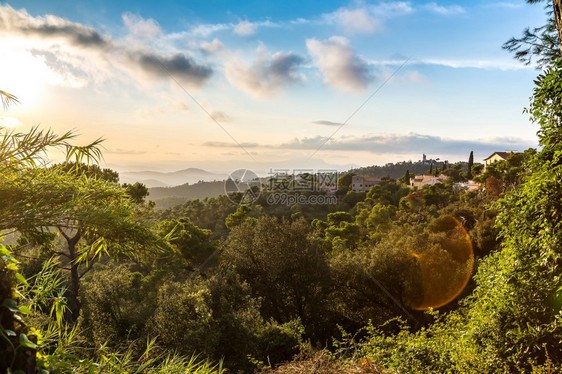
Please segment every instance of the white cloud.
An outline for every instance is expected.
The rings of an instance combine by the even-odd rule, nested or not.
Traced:
[[[466,68],[489,69],[498,69],[503,71],[510,70],[531,69],[534,67],[527,66],[523,64],[516,61],[510,60],[501,61],[501,60],[496,61],[490,60],[464,60],[442,59],[425,59],[420,61],[421,64],[438,65],[454,68]]]
[[[230,83],[256,97],[262,98],[271,96],[277,94],[285,85],[301,82],[305,79],[297,70],[303,64],[304,60],[302,57],[291,52],[286,53],[278,52],[271,54],[265,47],[261,46],[257,48],[257,59],[251,65],[239,58],[232,58],[225,64],[225,74]]]
[[[429,59],[410,60],[406,65],[434,65],[461,69],[459,68],[491,69],[496,69],[504,71],[513,70],[530,69],[534,69],[532,66],[528,66],[513,60],[476,60],[468,59],[464,60],[446,59],[435,59],[427,58]],[[398,66],[404,63],[404,60],[369,60],[369,64],[379,66],[391,65]]]
[[[507,149],[513,149],[522,150],[536,146],[536,142],[529,140],[509,137],[465,140],[461,139],[454,139],[431,135],[415,133],[401,134],[385,133],[369,134],[362,136],[343,136],[333,139],[323,136],[296,138],[281,144],[264,144],[252,143],[244,144],[244,147],[271,149],[279,150],[283,149],[290,150],[317,150],[319,146],[323,144],[322,149],[328,151],[369,152],[375,154],[403,154],[422,153],[431,148],[433,154],[453,155],[458,154],[466,155],[472,150],[484,157],[495,151]],[[204,146],[222,148],[235,148],[236,144],[221,142],[205,142]]]
[[[409,2],[397,1],[399,2],[384,2],[374,5],[360,4],[354,7],[342,7],[333,12],[325,14],[321,17],[324,23],[332,24],[338,26],[347,34],[353,35],[356,34],[371,34],[381,30],[383,26],[382,20],[385,19],[408,14],[414,12],[414,9]]]
[[[503,8],[514,9],[522,7],[525,4],[522,2],[498,2],[494,3],[489,3],[485,5],[485,7],[490,8]]]
[[[434,2],[431,2],[421,7],[423,8],[432,12],[433,12],[444,15],[448,15],[461,14],[466,13],[466,11],[462,6],[456,5],[443,6],[438,4]]]
[[[372,7],[373,13],[386,18],[403,15],[409,14],[415,11],[410,2],[400,1],[395,1],[391,2],[383,2]]]
[[[0,128],[3,127],[12,128],[21,126],[22,124],[19,120],[13,117],[5,116],[0,116]]]
[[[156,21],[152,19],[146,19],[134,14],[127,12],[122,15],[122,19],[129,32],[134,36],[141,38],[154,38],[162,36],[163,34],[162,30]]]
[[[373,79],[367,62],[362,58],[356,54],[349,44],[349,40],[343,37],[334,36],[325,41],[320,41],[316,39],[308,39],[306,43],[308,50],[323,76],[323,80],[327,84],[346,91],[363,92],[368,86]]]
[[[184,38],[186,34],[189,34],[194,36],[207,37],[214,33],[221,31],[230,29],[232,25],[224,24],[200,24],[190,29],[189,33],[184,32],[173,34],[172,37]]]
[[[225,48],[223,44],[219,39],[215,38],[210,42],[202,42],[200,46],[202,50],[206,52],[207,53],[215,53],[220,51],[224,49]]]
[[[381,28],[380,21],[373,16],[367,9],[353,9],[341,8],[334,13],[335,20],[343,29],[347,34],[371,34]]]
[[[257,29],[257,28],[256,24],[246,21],[241,21],[234,27],[233,32],[241,36],[251,36],[255,34]]]

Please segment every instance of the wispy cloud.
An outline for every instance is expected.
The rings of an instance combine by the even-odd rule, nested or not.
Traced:
[[[162,36],[164,34],[158,23],[152,19],[145,19],[138,15],[128,12],[127,12],[122,15],[122,19],[124,24],[129,31],[130,34],[136,37],[145,39],[152,38],[156,38]]]
[[[200,45],[200,49],[206,54],[211,54],[219,52],[225,50],[225,46],[224,45],[218,38],[214,38],[211,42],[202,42]]]
[[[474,150],[483,153],[490,153],[507,149],[515,149],[522,150],[536,146],[532,141],[516,138],[503,137],[499,138],[468,140],[453,139],[436,136],[413,133],[407,134],[373,134],[357,137],[342,137],[328,141],[322,148],[327,151],[370,152],[376,154],[408,154],[430,152],[434,154],[464,154]],[[264,144],[250,143],[244,147],[296,150],[314,150],[328,138],[321,136],[296,138],[288,142],[280,144]],[[224,148],[232,148],[237,146],[229,143],[215,142],[206,142],[204,146]]]
[[[329,126],[341,126],[341,123],[337,122],[335,122],[324,120],[318,120],[310,122],[313,124]]]
[[[504,8],[513,9],[520,8],[524,6],[524,2],[490,2],[485,4],[486,9],[487,8]]]
[[[466,13],[466,9],[459,5],[440,5],[435,2],[431,2],[420,7],[423,9],[436,13],[443,15],[453,15],[462,14]]]
[[[371,13],[366,8],[356,9],[341,8],[332,14],[335,20],[343,29],[348,34],[371,34],[381,28],[380,21]]]
[[[227,122],[231,120],[231,117],[226,113],[222,111],[214,110],[210,112],[212,119],[210,117],[209,120],[213,120],[211,119],[221,122]]]
[[[226,148],[236,148],[240,147],[236,144],[232,143],[213,141],[208,141],[204,143],[203,142],[203,146],[211,147]],[[258,143],[244,142],[239,144],[245,148],[256,148],[261,146]]]
[[[407,65],[434,65],[460,69],[461,68],[490,69],[496,69],[505,71],[508,70],[533,69],[534,68],[512,60],[486,60],[464,59],[451,59],[429,58],[416,59],[418,60],[413,59],[408,62]],[[369,60],[368,63],[375,66],[400,66],[405,60],[400,60]]]
[[[129,149],[113,148],[115,149],[108,149],[104,150],[104,153],[116,154],[127,155],[142,155],[148,153],[145,151]]]
[[[247,21],[241,21],[234,27],[233,32],[238,35],[243,36],[250,36],[255,34],[257,29],[257,25],[246,20]]]
[[[315,39],[307,39],[306,44],[309,52],[313,58],[314,62],[322,72],[324,83],[346,91],[363,92],[374,78],[370,71],[368,63],[351,48],[348,38],[335,36],[327,40],[323,41]]]

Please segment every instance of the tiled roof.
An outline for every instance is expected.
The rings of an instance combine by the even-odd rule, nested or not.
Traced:
[[[501,157],[506,160],[512,153],[516,153],[514,152],[494,152],[493,154],[484,159],[484,161],[487,160],[491,158],[495,155],[497,155]]]

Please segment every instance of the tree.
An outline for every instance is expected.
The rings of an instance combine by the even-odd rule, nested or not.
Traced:
[[[554,17],[555,19],[558,32],[558,39],[559,43],[560,55],[562,55],[562,0],[553,0],[553,5]]]
[[[401,178],[402,182],[406,184],[406,185],[410,185],[410,181],[411,177],[410,174],[409,169],[407,169],[405,175]]]
[[[471,151],[469,156],[468,165],[467,174],[466,178],[471,181],[473,177],[472,173],[472,169],[474,162],[473,151]]]
[[[513,37],[503,44],[503,48],[514,54],[514,58],[528,65],[532,63],[533,59],[536,59],[537,67],[542,68],[551,64],[558,57],[562,54],[562,0],[548,0],[545,7],[548,18],[547,24],[536,28],[531,29],[527,27],[520,38]],[[543,2],[545,0],[526,0],[530,4]]]
[[[248,282],[252,290],[252,296],[262,299],[261,311],[264,318],[271,318],[280,323],[286,323],[297,318],[300,318],[309,336],[326,338],[326,330],[321,316],[325,315],[323,306],[324,298],[329,288],[329,269],[326,256],[323,250],[323,241],[315,236],[310,226],[303,218],[292,222],[284,219],[280,221],[275,217],[261,216],[256,222],[246,221],[233,228],[227,240],[222,256],[223,263],[233,267],[239,274],[242,280]]]
[[[164,236],[169,233],[173,233],[169,243],[172,249],[172,253],[165,252],[160,255],[159,262],[168,261],[178,266],[178,261],[185,267],[190,267],[193,265],[200,265],[210,260],[217,248],[217,242],[211,239],[212,231],[200,228],[193,224],[189,218],[185,217],[184,218],[161,221],[159,225],[160,234]]]
[[[148,189],[143,183],[137,182],[133,184],[128,184],[124,182],[123,187],[131,200],[136,204],[142,204],[149,193]]]
[[[66,248],[50,247],[51,253],[61,256],[70,273],[69,304],[73,318],[77,318],[80,307],[78,296],[80,280],[93,264],[94,260],[103,254],[132,253],[140,246],[155,244],[158,240],[148,227],[148,222],[135,215],[135,210],[122,187],[113,182],[111,173],[104,174],[109,180],[99,177],[94,170],[82,165],[82,161],[97,160],[102,155],[98,147],[101,138],[84,147],[74,147],[68,142],[75,136],[70,132],[59,136],[50,131],[42,131],[34,128],[28,133],[5,132],[0,140],[0,173],[3,177],[0,181],[0,198],[3,203],[0,207],[0,229],[17,231],[24,234],[29,238],[46,238],[44,234],[56,231],[66,240]],[[44,157],[46,151],[52,148],[65,148],[68,162],[48,168],[42,167],[47,161]]]
[[[338,190],[338,194],[343,195],[344,195],[349,191],[351,190],[352,178],[352,177],[356,175],[355,173],[351,172],[346,172],[338,178],[337,184]]]

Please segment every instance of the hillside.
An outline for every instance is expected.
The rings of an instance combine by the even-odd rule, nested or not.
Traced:
[[[209,181],[222,180],[226,179],[226,175],[212,173],[202,169],[196,168],[189,168],[172,172],[143,171],[139,172],[120,172],[120,179],[121,183],[130,183],[141,182],[150,188],[157,187],[178,186],[186,184],[193,184],[202,181]]]
[[[149,188],[149,199],[155,202],[157,209],[166,209],[175,205],[182,204],[189,200],[203,199],[205,198],[216,197],[222,194],[225,194],[224,185],[224,181],[214,181],[212,182],[200,182],[193,184],[186,183],[175,187],[159,187]]]
[[[416,175],[423,174],[429,171],[432,166],[428,163],[432,160],[428,160],[425,164],[421,161],[414,162],[410,161],[405,161],[394,163],[388,163],[382,166],[376,165],[351,169],[350,172],[370,177],[378,177],[376,178],[388,177],[396,179],[403,177],[407,170],[412,175]],[[433,161],[433,168],[442,168],[444,163],[437,161]],[[459,162],[463,165],[463,170],[466,169],[466,162]]]

